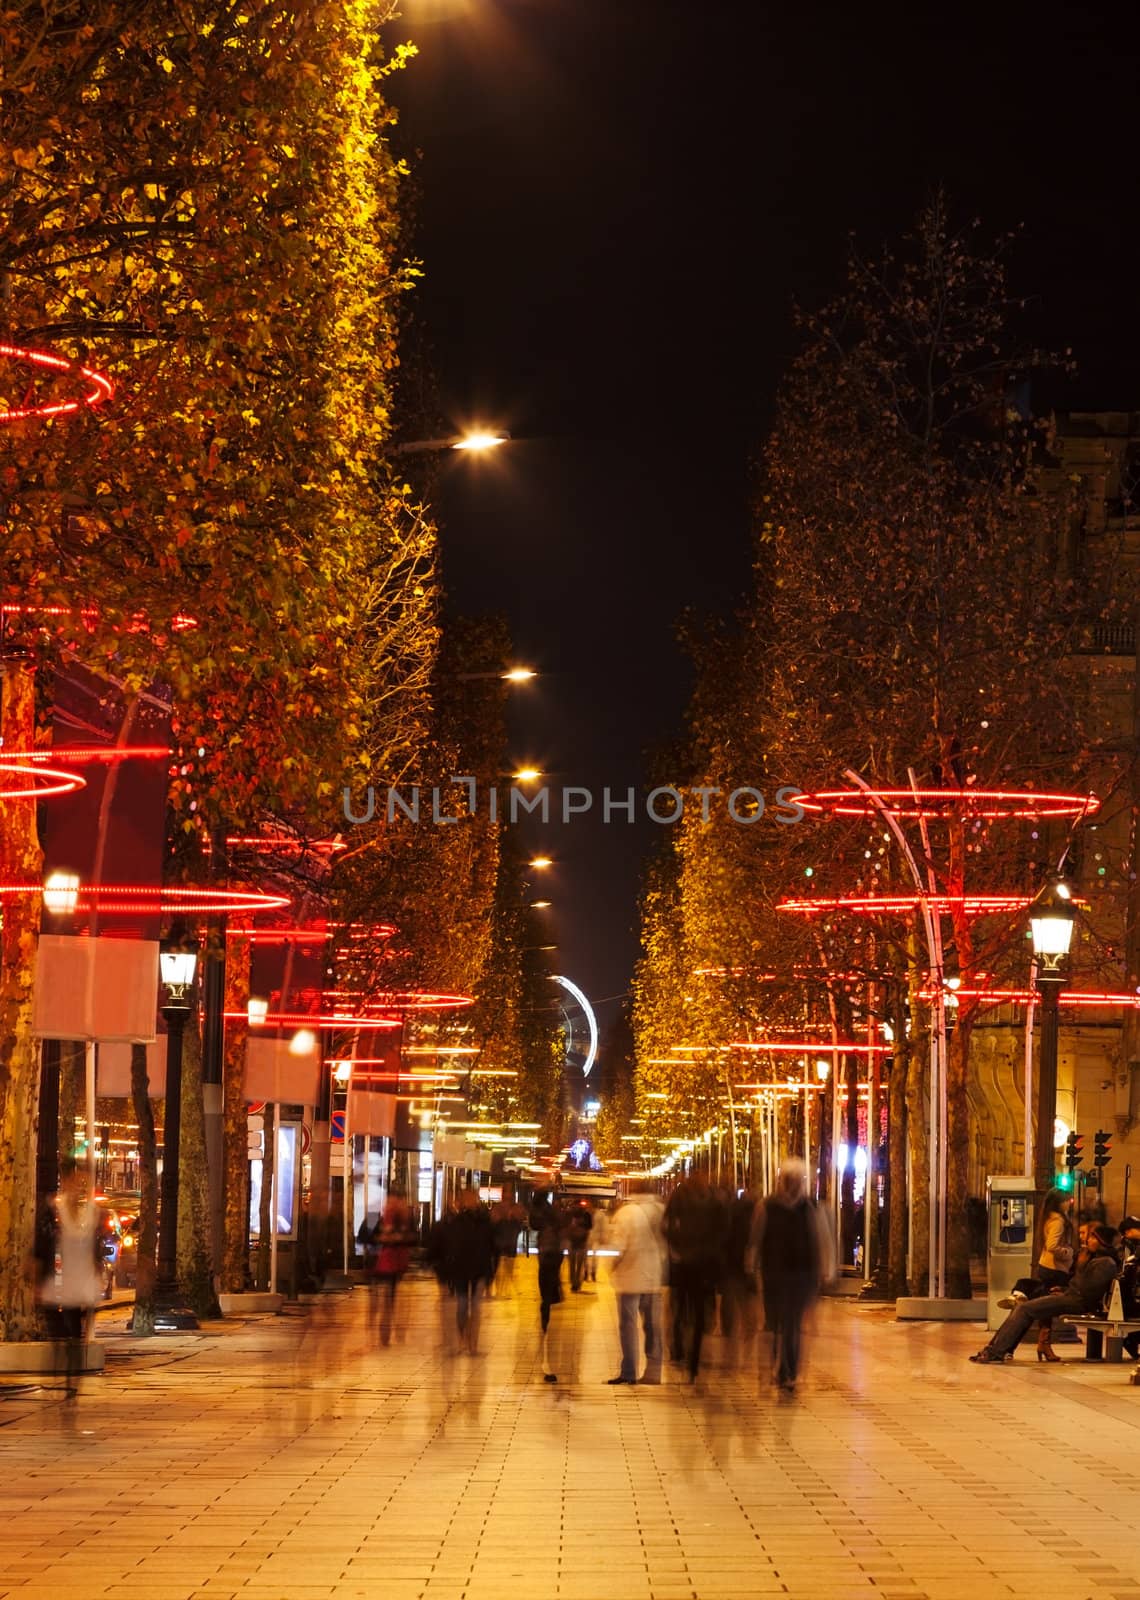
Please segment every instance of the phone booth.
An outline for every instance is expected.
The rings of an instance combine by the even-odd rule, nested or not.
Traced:
[[[1008,1314],[998,1307],[997,1301],[1008,1296],[1017,1281],[1031,1276],[1036,1204],[1035,1182],[1031,1177],[1019,1176],[990,1176],[987,1181],[987,1208],[988,1224],[987,1247],[987,1326],[990,1331],[996,1330]]]

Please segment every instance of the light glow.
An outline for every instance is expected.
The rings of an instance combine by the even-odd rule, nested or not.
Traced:
[[[583,1065],[583,1077],[587,1079],[596,1059],[598,1044],[598,1028],[595,1014],[589,1000],[580,988],[565,976],[552,975],[552,980],[564,988],[576,999],[586,1016],[589,1033],[589,1044],[585,1061]]]
[[[1092,793],[1084,795],[1029,790],[1007,791],[964,788],[960,789],[896,789],[838,790],[796,794],[795,803],[809,811],[856,817],[876,814],[882,809],[897,817],[921,817],[936,819],[964,812],[975,818],[1032,818],[1084,816],[1099,810],[1100,800]]]

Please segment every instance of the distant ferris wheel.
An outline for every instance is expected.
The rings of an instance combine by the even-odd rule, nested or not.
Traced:
[[[596,1017],[588,998],[578,986],[565,976],[552,975],[552,981],[560,985],[566,993],[561,1006],[561,1011],[566,1033],[565,1060],[567,1066],[580,1070],[584,1079],[588,1079],[596,1058],[598,1046],[598,1030]]]

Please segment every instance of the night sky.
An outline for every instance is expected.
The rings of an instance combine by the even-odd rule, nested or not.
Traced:
[[[456,428],[478,420],[510,429],[515,442],[484,462],[449,456],[436,489],[448,605],[460,613],[505,612],[522,660],[544,675],[514,699],[513,751],[562,782],[616,790],[645,783],[647,753],[681,733],[690,677],[675,635],[681,611],[728,612],[744,597],[750,576],[749,466],[761,446],[779,376],[795,348],[792,301],[813,304],[840,287],[849,232],[869,250],[903,230],[938,183],[963,219],[978,215],[993,233],[1024,225],[1011,259],[1015,287],[1034,296],[1032,332],[1054,347],[1073,346],[1082,375],[1056,404],[1140,410],[1136,297],[1140,276],[1134,171],[1138,27],[1131,9],[1120,6],[774,7],[733,0],[408,0],[388,35],[417,42],[421,55],[392,85],[419,192],[415,247],[427,268],[418,309],[444,414]],[[552,826],[539,842],[558,863],[543,883],[560,967],[612,1013],[636,960],[637,891],[645,856],[662,830],[619,822]]]

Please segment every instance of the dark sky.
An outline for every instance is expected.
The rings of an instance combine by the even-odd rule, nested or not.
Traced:
[[[1136,298],[1140,277],[1134,172],[1138,28],[1126,6],[821,7],[711,0],[408,0],[392,36],[415,39],[421,54],[394,84],[404,150],[417,151],[418,249],[427,270],[418,305],[445,414],[455,426],[487,420],[509,429],[517,441],[484,463],[449,456],[437,489],[448,603],[461,612],[505,611],[522,659],[544,675],[515,701],[516,752],[564,783],[616,790],[645,781],[645,752],[680,733],[690,678],[674,634],[684,607],[727,612],[745,593],[749,577],[749,460],[761,444],[779,374],[793,351],[792,300],[813,303],[840,286],[849,231],[869,249],[902,230],[938,183],[964,218],[977,214],[995,232],[1025,227],[1012,259],[1016,287],[1034,296],[1034,328],[1050,345],[1073,345],[1083,373],[1067,404],[1140,408]],[[545,884],[560,968],[599,1000],[627,990],[636,952],[636,894],[645,853],[660,830],[617,822],[552,827],[541,842],[558,863]]]

